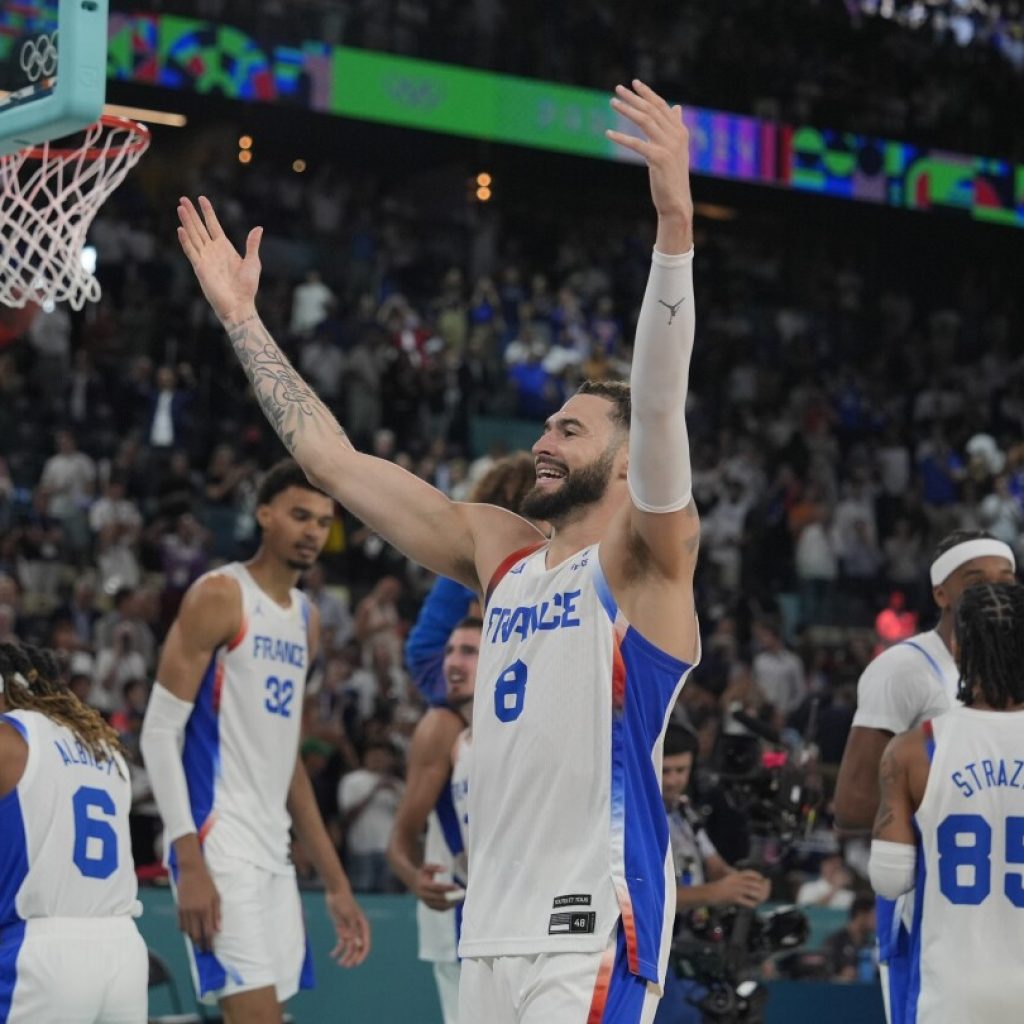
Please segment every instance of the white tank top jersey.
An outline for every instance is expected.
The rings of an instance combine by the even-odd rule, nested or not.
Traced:
[[[959,672],[949,649],[936,631],[932,630],[916,635],[883,651],[865,669],[858,683],[857,708],[853,722],[854,726],[881,729],[897,734],[909,730],[955,706]]]
[[[514,554],[502,564],[488,589],[473,720],[472,784],[469,791],[469,884],[459,953],[465,958],[604,950],[621,917],[629,971],[660,985],[667,959],[675,901],[675,882],[661,784],[662,746],[668,715],[691,667],[653,646],[623,619],[603,575],[596,544],[549,569],[545,565],[546,548]]]
[[[240,562],[217,569],[215,574],[229,576],[239,583],[243,610],[242,625],[235,639],[215,651],[202,680],[186,730],[182,754],[193,818],[206,855],[243,859],[274,873],[293,874],[289,851],[290,816],[285,805],[297,758],[304,690],[308,667],[309,599],[295,588],[291,591],[289,608],[282,608],[263,591]],[[173,849],[168,863],[176,869]]]
[[[1024,713],[984,711],[958,707],[929,723],[934,739],[928,742],[931,764],[925,791],[914,820],[919,834],[912,950],[907,1024],[1007,1024],[1020,1019],[1024,1000],[1024,794]]]
[[[131,795],[128,767],[120,755],[98,763],[69,729],[34,711],[12,710],[0,716],[0,720],[17,729],[29,747],[24,773],[15,790],[0,799],[0,934],[5,945],[8,927],[23,927],[26,920],[57,917],[80,918],[137,917],[141,914],[128,823]]]
[[[466,729],[459,736],[455,745],[455,755],[450,783],[452,800],[462,841],[462,852],[457,859],[455,875],[456,882],[465,888],[468,880],[468,826],[469,816],[468,811],[471,746],[471,729]]]
[[[439,882],[465,886],[465,879],[459,877],[459,865],[464,859],[463,835],[460,829],[450,782],[442,789],[434,810],[429,814],[424,849],[424,863],[440,865],[444,869],[433,877]],[[429,962],[457,962],[458,935],[461,924],[461,904],[446,911],[436,911],[417,900],[418,946],[419,959]],[[447,707],[447,712],[459,716],[457,711]]]

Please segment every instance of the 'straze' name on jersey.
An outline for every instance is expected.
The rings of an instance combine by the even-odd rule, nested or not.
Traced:
[[[1024,998],[1024,951],[1020,939],[1024,925],[1024,739],[1024,714],[956,708],[931,722],[934,737],[928,781],[915,819],[920,837],[917,863],[912,954],[919,968],[911,972],[907,1021],[952,1024],[1017,1021]]]
[[[16,728],[27,744],[28,752],[24,773],[16,789],[0,799],[0,931],[20,921],[53,917],[90,918],[137,916],[140,912],[128,824],[131,795],[128,767],[119,753],[111,760],[97,762],[70,730],[36,711],[14,710],[0,716],[0,720]]]
[[[291,873],[287,796],[296,765],[305,682],[308,669],[308,600],[300,591],[292,589],[289,608],[282,608],[258,586],[243,564],[233,563],[215,571],[237,581],[242,595],[243,621],[238,636],[215,652],[205,673],[186,729],[183,759],[193,817],[204,848],[226,856],[247,860],[276,873]]]
[[[675,882],[661,791],[661,750],[667,717],[690,668],[645,640],[620,614],[601,570],[598,547],[593,545],[549,570],[545,565],[546,548],[508,558],[492,582],[486,608],[474,706],[472,772],[468,803],[469,884],[460,945],[461,956],[483,957],[604,950],[621,916],[630,971],[657,982],[663,974],[673,919]]]

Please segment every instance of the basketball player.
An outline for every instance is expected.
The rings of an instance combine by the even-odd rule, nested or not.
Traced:
[[[447,703],[428,710],[413,732],[408,756],[407,783],[396,817],[388,852],[389,863],[408,890],[418,897],[419,959],[432,963],[445,1024],[458,1022],[459,959],[456,952],[459,908],[466,884],[465,849],[452,795],[452,756],[457,741],[471,720],[482,624],[479,618],[465,618],[452,632],[445,647],[443,665]],[[420,848],[424,827],[426,831],[425,845]]]
[[[639,316],[630,385],[587,383],[548,420],[533,450],[538,479],[521,512],[552,524],[550,540],[523,518],[496,507],[458,503],[394,464],[356,452],[332,414],[288,363],[256,313],[260,228],[249,233],[243,259],[226,238],[208,201],[200,198],[201,216],[186,198],[179,205],[179,240],[271,423],[312,480],[408,557],[486,597],[479,675],[483,691],[474,705],[472,775],[469,791],[469,881],[461,942],[460,1020],[502,1024],[581,1020],[629,1023],[653,1018],[667,959],[676,892],[660,786],[662,736],[670,709],[699,651],[693,589],[699,527],[693,502],[685,409],[694,324],[688,137],[680,112],[639,81],[617,89],[612,108],[637,134],[610,132],[608,137],[646,160],[658,226],[649,284]]]
[[[296,587],[300,574],[314,563],[324,545],[333,516],[332,500],[311,486],[296,463],[287,460],[270,469],[260,485],[256,517],[262,531],[261,547],[249,563],[233,563],[204,576],[190,587],[165,643],[142,732],[142,750],[164,825],[168,861],[177,900],[180,926],[187,936],[197,994],[202,1002],[219,1002],[226,1022],[280,1022],[281,1004],[312,981],[312,967],[294,869],[289,858],[289,830],[292,826],[326,886],[326,903],[339,939],[331,955],[344,967],[360,963],[369,951],[369,932],[320,816],[309,779],[297,751],[306,671],[316,651],[319,624],[316,610]]]
[[[941,611],[937,627],[883,651],[864,671],[858,683],[858,705],[837,779],[835,802],[837,826],[844,830],[869,829],[878,807],[878,765],[888,740],[949,709],[955,701],[958,672],[951,653],[955,604],[966,587],[981,582],[1013,582],[1016,562],[1011,547],[981,531],[955,531],[941,541],[929,569],[934,598]],[[909,981],[907,960],[912,909],[879,898],[877,910],[877,929],[884,997],[890,1024],[904,1024],[897,1009],[905,1003],[903,993]]]
[[[0,1020],[9,1024],[137,1024],[147,1017],[148,950],[132,919],[140,914],[128,821],[131,800],[129,773],[116,735],[96,711],[81,703],[59,680],[59,669],[52,653],[13,644],[0,644]]]
[[[985,583],[966,589],[957,607],[954,646],[960,666],[959,700],[964,704],[891,740],[884,753],[880,770],[881,798],[873,835],[869,872],[875,892],[893,899],[912,890],[915,895],[910,957],[913,968],[901,1013],[909,1024],[1001,1024],[1020,1019],[1024,996],[1024,948],[1020,942],[1024,892],[1020,867],[1024,862],[1024,816],[1020,815],[1024,742],[1024,588],[1014,583]]]

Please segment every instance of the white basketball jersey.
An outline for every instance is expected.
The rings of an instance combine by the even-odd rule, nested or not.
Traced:
[[[459,864],[464,861],[463,833],[460,829],[450,782],[442,790],[434,810],[429,814],[424,849],[424,863],[440,865],[444,869],[433,877],[438,882],[465,885],[465,880],[459,878]],[[461,905],[446,911],[434,910],[417,900],[417,916],[419,943],[418,958],[428,962],[458,962],[457,950],[458,934],[461,923]],[[448,708],[452,714],[459,714],[455,710]]]
[[[923,799],[915,817],[919,835],[912,948],[917,967],[911,971],[907,1024],[1003,1024],[1020,1019],[1024,998],[1024,790],[1024,713],[983,711],[959,707],[932,721],[931,765]]]
[[[471,729],[465,729],[456,740],[455,753],[450,785],[452,800],[462,841],[462,852],[457,859],[455,873],[457,883],[465,887],[468,879],[468,826],[469,814],[468,810],[471,748]]]
[[[629,971],[660,984],[666,961],[675,901],[675,883],[661,786],[661,751],[668,714],[691,667],[653,646],[622,618],[601,569],[596,545],[549,569],[545,565],[546,548],[511,556],[497,572],[489,590],[478,670],[473,722],[472,784],[469,790],[469,882],[460,952],[465,958],[604,950],[621,916]]]
[[[11,925],[40,917],[98,918],[140,915],[128,820],[132,796],[128,768],[120,754],[99,764],[69,729],[34,711],[14,710],[0,716],[0,720],[16,728],[27,744],[28,752],[24,773],[15,790],[0,799],[0,932]]]
[[[289,608],[283,608],[262,591],[242,563],[233,563],[215,571],[239,582],[244,616],[238,636],[215,652],[204,676],[185,733],[183,760],[193,817],[206,853],[244,859],[276,873],[293,873],[289,853],[290,818],[285,804],[296,764],[308,658],[308,600],[298,589],[292,589]]]
[[[885,650],[866,667],[858,683],[858,706],[853,722],[854,726],[881,729],[897,734],[919,726],[924,721],[937,716],[955,705],[959,673],[949,649],[935,630],[918,634]]]

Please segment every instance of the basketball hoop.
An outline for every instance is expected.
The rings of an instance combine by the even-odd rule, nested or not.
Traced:
[[[101,286],[92,273],[83,266],[82,253],[89,228],[97,212],[150,145],[150,132],[146,126],[122,117],[106,115],[78,135],[75,146],[47,142],[0,159],[0,304],[18,308],[32,302],[42,305],[66,301],[76,310],[100,298]]]

